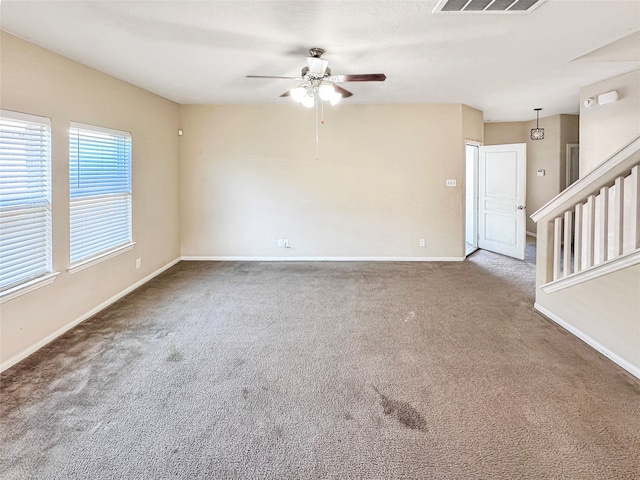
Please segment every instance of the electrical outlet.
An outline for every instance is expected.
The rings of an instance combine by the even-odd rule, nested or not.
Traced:
[[[446,179],[446,184],[445,182],[446,187],[455,187],[457,186],[457,182],[456,179]]]
[[[283,238],[283,243],[285,248],[290,248],[289,245],[289,240],[285,238],[284,240]]]
[[[420,239],[419,242],[419,246],[421,247],[425,247],[425,239]]]
[[[141,258],[137,258],[136,261],[136,269],[137,269],[141,268],[142,264]]]
[[[278,247],[282,247],[284,246],[283,241],[283,239],[278,239],[277,243],[278,245]]]

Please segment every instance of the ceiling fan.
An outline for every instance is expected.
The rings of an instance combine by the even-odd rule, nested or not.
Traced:
[[[381,73],[371,74],[332,75],[331,70],[328,66],[329,62],[321,57],[324,52],[323,48],[310,48],[307,60],[307,66],[303,68],[299,77],[281,76],[247,75],[246,78],[288,79],[304,82],[279,96],[284,97],[290,96],[297,102],[308,108],[312,108],[316,103],[317,97],[322,101],[328,101],[334,106],[343,98],[351,97],[353,93],[335,84],[346,82],[381,81],[386,80],[386,75]]]

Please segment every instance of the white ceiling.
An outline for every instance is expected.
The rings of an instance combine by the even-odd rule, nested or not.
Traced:
[[[322,47],[333,73],[386,73],[387,82],[347,83],[341,85],[355,93],[344,103],[463,103],[484,111],[486,121],[514,121],[535,119],[534,107],[543,107],[542,117],[559,113],[579,113],[579,87],[640,68],[640,0],[548,0],[529,14],[432,14],[438,0],[414,1],[26,1],[1,0],[1,29],[167,98],[183,104],[250,103],[285,103],[293,100],[278,97],[297,82],[285,80],[245,79],[245,75],[300,75],[309,47]]]

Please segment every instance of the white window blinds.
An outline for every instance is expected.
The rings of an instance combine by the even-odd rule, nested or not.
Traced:
[[[100,256],[131,242],[132,238],[131,217],[131,137],[129,133],[80,124],[72,123],[70,131],[70,260],[72,265]]]
[[[51,272],[51,213],[50,190],[50,120],[46,118],[2,110],[0,114],[0,292],[4,292],[29,281],[45,275]]]

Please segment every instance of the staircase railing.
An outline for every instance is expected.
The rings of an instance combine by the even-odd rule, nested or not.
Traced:
[[[585,176],[569,187],[531,216],[538,225],[538,237],[543,236],[545,241],[538,241],[538,284],[547,294],[640,262],[640,138],[639,136]]]

